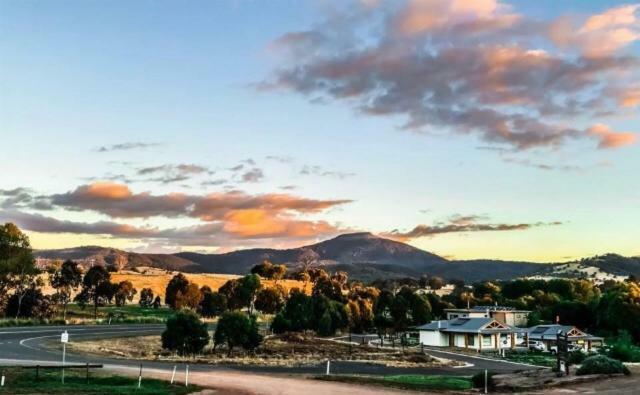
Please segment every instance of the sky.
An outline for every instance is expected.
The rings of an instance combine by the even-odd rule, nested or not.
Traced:
[[[0,222],[14,222],[27,232],[34,248],[63,248],[81,245],[101,245],[141,252],[225,251],[255,247],[291,247],[309,244],[344,233],[366,231],[407,243],[451,259],[485,258],[547,262],[569,260],[611,252],[631,256],[640,255],[640,143],[640,3],[583,0],[502,2],[494,0],[324,1],[0,1]]]

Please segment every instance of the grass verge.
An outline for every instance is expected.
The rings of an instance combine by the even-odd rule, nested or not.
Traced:
[[[65,385],[61,383],[61,371],[41,371],[37,381],[34,370],[24,370],[17,368],[4,370],[6,379],[4,387],[0,387],[0,394],[43,394],[64,394],[83,395],[106,394],[116,394],[127,395],[131,394],[142,395],[184,395],[201,390],[201,388],[193,385],[186,387],[182,385],[172,385],[165,381],[153,379],[143,379],[141,387],[137,388],[138,380],[130,377],[99,374],[94,373],[89,379],[88,384],[85,375],[77,372],[65,371]]]
[[[431,390],[454,391],[463,391],[472,389],[472,382],[470,377],[462,376],[419,375],[400,375],[377,377],[379,376],[335,375],[317,376],[314,379],[328,381],[336,381],[356,384],[373,385],[377,385],[403,389],[416,390]]]
[[[507,352],[504,359],[512,362],[523,363],[544,367],[554,367],[556,363],[556,358],[554,355],[547,353],[521,352]]]

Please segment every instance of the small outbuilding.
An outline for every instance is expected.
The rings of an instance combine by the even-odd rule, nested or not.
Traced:
[[[557,340],[557,335],[560,331],[564,334],[567,334],[571,344],[576,345],[587,351],[591,351],[592,348],[600,347],[604,345],[604,338],[591,335],[581,330],[574,326],[569,325],[551,324],[549,325],[539,325],[528,328],[526,330],[525,338],[532,341],[534,340],[542,342],[547,350],[551,350],[552,347],[556,346]]]

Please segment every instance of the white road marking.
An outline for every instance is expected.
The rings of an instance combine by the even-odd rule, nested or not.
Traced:
[[[498,359],[471,355],[441,350],[434,349],[425,347],[425,351],[432,351],[447,354],[466,357],[495,362],[519,365],[529,366],[542,369],[551,369],[547,367],[536,365],[525,363],[516,362]]]

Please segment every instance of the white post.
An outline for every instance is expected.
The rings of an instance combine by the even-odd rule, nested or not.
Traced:
[[[326,375],[330,375],[330,360],[327,360],[326,371]]]
[[[65,369],[64,369],[66,361],[66,343],[63,343],[63,350],[62,363],[63,367],[62,368],[62,384],[64,384],[65,373]]]
[[[485,372],[484,377],[485,378],[484,383],[484,393],[487,394],[488,384],[488,372],[485,368]]]
[[[189,365],[186,365],[185,382],[185,386],[188,386],[189,368]]]
[[[5,378],[4,373],[3,371],[1,378],[0,379],[0,387],[3,387],[5,382]]]
[[[177,365],[174,365],[170,383],[173,384],[174,382],[176,371]]]
[[[69,338],[68,332],[65,330],[61,335],[61,341],[63,345],[62,364],[62,375],[61,380],[62,378],[62,384],[64,384],[65,373],[64,366],[65,368],[66,358],[66,343],[68,342]]]
[[[138,384],[138,388],[141,388],[142,372],[142,364],[140,364],[139,377]]]

